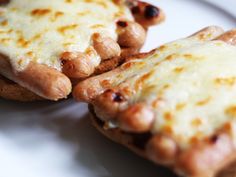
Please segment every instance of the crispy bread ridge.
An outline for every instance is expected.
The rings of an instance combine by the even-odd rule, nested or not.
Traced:
[[[149,138],[150,138],[148,134],[141,134],[137,136],[137,134],[126,133],[118,128],[114,129],[105,129],[104,127],[104,123],[101,119],[97,117],[95,113],[92,105],[89,105],[90,117],[93,126],[101,133],[106,137],[112,141],[123,146],[127,148],[131,151],[143,158],[148,160],[147,153],[146,155],[144,148],[145,146],[145,142],[147,142]],[[236,161],[235,161],[228,166],[217,174],[217,177],[235,177],[236,175]],[[175,176],[173,175],[173,177],[177,177]]]

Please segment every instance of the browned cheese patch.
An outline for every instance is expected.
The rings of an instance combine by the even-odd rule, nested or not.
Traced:
[[[42,17],[48,15],[50,12],[51,14],[51,9],[35,9],[31,11],[31,15],[35,17]]]
[[[190,138],[189,141],[190,145],[194,145],[198,143],[200,140],[201,142],[202,137],[204,137],[204,133],[200,132],[202,131],[197,131],[199,132],[196,132],[196,135]]]
[[[66,3],[72,3],[74,1],[72,0],[65,0]]]
[[[236,81],[236,77],[229,77],[227,78],[217,78],[214,80],[215,84],[223,86],[233,86],[234,85]]]
[[[168,48],[166,45],[161,45],[163,46],[160,46],[157,50],[161,52],[163,52],[169,49]]]
[[[78,12],[77,15],[80,16],[84,16],[92,12],[88,11],[87,9],[86,11]]]
[[[100,24],[96,24],[91,26],[90,27],[90,28],[95,29],[106,27],[104,25]]]
[[[77,24],[73,24],[64,26],[58,28],[57,31],[63,35],[65,35],[65,34],[67,31],[76,29],[78,26]]]
[[[164,133],[168,134],[166,135],[171,135],[175,132],[174,131],[171,125],[164,125],[166,126],[162,126],[164,127],[162,128]]]
[[[152,102],[152,107],[157,109],[158,108],[160,104],[164,102],[163,98],[159,97]]]
[[[173,69],[174,73],[179,74],[184,71],[185,68],[183,67],[177,67]]]
[[[27,40],[22,37],[20,37],[17,41],[18,46],[24,48],[28,47],[30,43],[31,42]]]
[[[163,116],[164,116],[164,119],[168,122],[172,122],[174,118],[172,114],[170,113],[172,112],[165,112]]]
[[[106,5],[105,1],[100,1],[94,2],[94,0],[85,0],[85,2],[90,3],[95,3],[101,6],[106,9],[108,8],[107,3]]]
[[[163,60],[166,61],[170,61],[176,59],[179,55],[174,53],[174,54],[169,55]]]
[[[176,110],[179,111],[183,110],[186,106],[186,103],[179,103],[177,104],[176,105]]]
[[[229,107],[225,109],[225,113],[228,117],[229,116],[233,118],[236,118],[236,105],[231,105],[233,106],[229,106]]]
[[[11,40],[10,38],[1,38],[0,40],[0,44],[7,45],[8,45]]]
[[[128,86],[127,86],[125,87],[124,87],[121,89],[122,93],[123,93],[128,96],[132,96],[135,92],[132,90],[133,89]]]
[[[152,71],[145,74],[138,79],[135,83],[134,89],[137,91],[141,89],[142,89],[142,88],[144,84],[143,83],[151,77],[155,72],[153,69]]]
[[[4,20],[0,23],[1,25],[2,26],[7,26],[8,24],[8,20]]]
[[[207,97],[206,99],[201,100],[196,103],[197,106],[203,106],[207,104],[208,102],[209,104],[209,102],[212,98],[211,97]]]
[[[51,18],[51,21],[54,22],[60,18],[60,17],[64,16],[64,12],[60,11],[56,11],[56,13],[55,11]]]
[[[222,131],[228,133],[230,136],[234,130],[232,129],[234,129],[232,125],[232,124],[233,123],[227,122],[223,125],[222,130]]]
[[[201,118],[194,118],[191,123],[192,126],[194,127],[198,127],[202,125],[202,123],[203,123]]]
[[[111,81],[108,79],[104,79],[106,80],[102,80],[100,83],[103,88],[107,88],[111,87]]]

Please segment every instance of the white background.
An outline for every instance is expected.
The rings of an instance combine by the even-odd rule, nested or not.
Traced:
[[[72,100],[63,101],[58,103],[45,102],[39,103],[30,103],[26,104],[7,101],[0,99],[0,177],[134,177],[173,177],[171,172],[156,166],[151,163],[136,156],[124,148],[111,142],[98,133],[90,124],[87,112],[87,105],[76,103]],[[209,0],[206,2],[202,0],[148,0],[151,2],[163,8],[167,15],[166,22],[159,26],[153,28],[149,31],[148,40],[143,51],[151,50],[161,44],[190,34],[206,26],[213,25],[219,25],[227,29],[235,27],[236,21],[234,10],[236,3],[234,0]]]

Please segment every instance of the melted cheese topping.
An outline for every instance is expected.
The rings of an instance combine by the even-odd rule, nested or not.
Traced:
[[[90,47],[90,40],[93,33],[98,32],[104,35],[111,37],[116,40],[116,21],[120,18],[132,19],[130,12],[125,6],[118,6],[111,0],[29,0],[11,0],[9,4],[0,8],[0,52],[10,57],[10,59],[15,69],[21,70],[26,66],[29,61],[33,61],[48,65],[61,71],[61,65],[59,59],[62,52],[67,51],[75,51],[79,52],[94,51],[95,55],[91,58],[97,65],[100,63],[100,59],[93,48]]]
[[[152,130],[153,134],[161,132],[174,138],[182,148],[186,148],[193,143],[208,137],[220,129],[225,129],[232,132],[232,137],[236,135],[234,130],[236,118],[236,47],[232,46],[220,41],[214,41],[206,42],[193,39],[185,39],[168,44],[157,49],[156,52],[144,60],[137,60],[128,62],[121,67],[122,72],[113,80],[113,85],[120,88],[124,93],[128,94],[127,89],[132,91],[129,103],[131,105],[139,102],[143,102],[151,107],[155,113],[155,122]]]

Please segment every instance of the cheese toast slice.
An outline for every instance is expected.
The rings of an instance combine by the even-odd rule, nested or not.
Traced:
[[[0,74],[42,97],[51,100],[57,100],[66,97],[71,91],[71,84],[69,79],[83,79],[92,75],[103,62],[108,63],[107,60],[111,60],[109,64],[105,65],[104,70],[108,70],[114,68],[117,62],[111,62],[115,59],[137,52],[142,46],[146,37],[146,29],[148,25],[140,25],[144,20],[149,21],[151,25],[158,23],[164,19],[163,13],[160,9],[145,3],[137,1],[128,2],[121,0],[54,0],[50,1],[44,0],[37,1],[33,0],[9,0],[9,1],[0,1]],[[133,15],[131,9],[141,9]],[[151,16],[145,16],[147,10],[151,12]],[[138,16],[140,24],[135,21]],[[141,21],[139,17],[144,17]]]
[[[208,27],[187,38],[178,40],[164,45],[148,53],[132,57],[125,63],[118,68],[110,72],[91,78],[80,83],[74,88],[74,97],[79,101],[83,101],[91,103],[94,117],[93,121],[98,129],[115,141],[124,144],[139,154],[155,162],[166,166],[172,169],[178,174],[182,176],[195,177],[212,177],[231,163],[236,160],[236,133],[235,129],[236,91],[236,29],[225,33],[220,27]],[[141,141],[137,140],[137,137],[143,137]]]

